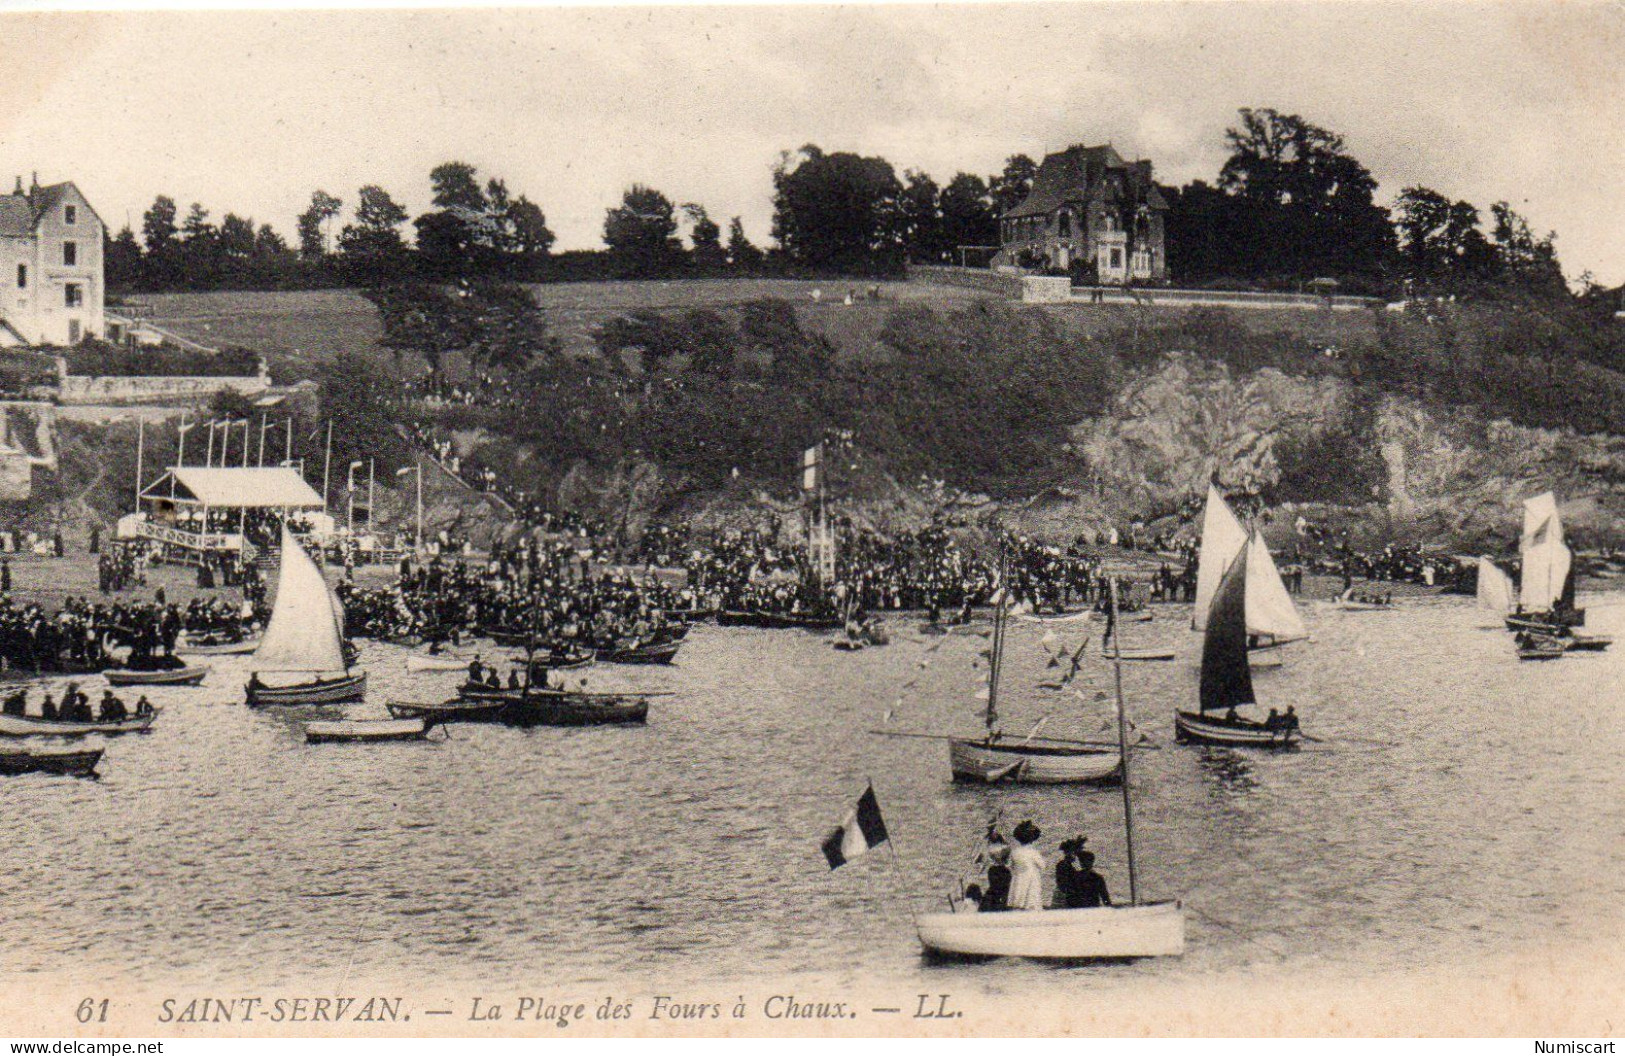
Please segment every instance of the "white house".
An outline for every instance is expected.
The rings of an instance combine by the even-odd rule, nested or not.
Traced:
[[[0,346],[35,345],[73,346],[86,336],[104,335],[104,223],[72,182],[40,187],[36,176],[25,193],[20,176],[12,193],[0,197]]]

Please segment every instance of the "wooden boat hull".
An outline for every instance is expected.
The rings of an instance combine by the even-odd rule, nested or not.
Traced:
[[[495,722],[510,702],[503,698],[485,699],[459,699],[438,703],[390,702],[386,708],[392,716],[398,719],[424,719],[431,723],[448,722]]]
[[[586,697],[581,695],[545,692],[511,703],[501,712],[498,721],[511,726],[534,726],[642,725],[647,721],[648,702],[642,699],[612,696]]]
[[[1517,656],[1520,661],[1542,661],[1559,659],[1563,657],[1567,651],[1565,646],[1561,643],[1556,643],[1552,646],[1534,647],[1518,647]]]
[[[674,659],[682,644],[680,640],[622,648],[597,649],[594,655],[599,662],[630,665],[665,665],[673,663]]]
[[[102,672],[103,676],[112,686],[198,686],[210,670],[207,666],[199,665],[160,671],[135,671],[123,669],[112,669]]]
[[[767,629],[788,629],[829,630],[840,629],[845,623],[838,615],[825,617],[793,614],[780,614],[752,611],[723,610],[717,614],[718,626],[731,627],[753,627]]]
[[[1123,648],[1120,653],[1120,658],[1125,661],[1168,661],[1176,658],[1176,652],[1173,648],[1157,647]],[[1115,650],[1107,649],[1102,652],[1102,656],[1108,660],[1116,658],[1119,654]]]
[[[364,699],[366,684],[366,672],[333,679],[323,679],[287,686],[250,686],[247,691],[248,706],[287,706],[336,704],[358,701]]]
[[[1575,633],[1563,641],[1567,650],[1583,652],[1592,651],[1604,651],[1614,643],[1612,637],[1603,635],[1588,635]]]
[[[1184,914],[1180,902],[1159,902],[1145,905],[980,913],[969,911],[921,914],[915,918],[920,941],[926,949],[938,954],[980,957],[1008,956],[1060,960],[1115,959],[1182,955],[1185,946]]]
[[[406,670],[410,673],[460,671],[465,670],[474,657],[461,658],[437,656],[409,656],[405,662]]]
[[[177,646],[177,653],[192,656],[215,656],[249,654],[255,651],[261,642],[257,637],[236,642],[227,642],[211,644]]]
[[[160,709],[155,709],[153,714],[114,722],[79,722],[45,719],[36,717],[0,714],[0,736],[14,737],[37,736],[78,737],[92,735],[114,735],[145,732],[151,728]]]
[[[1337,601],[1332,603],[1331,607],[1337,610],[1355,612],[1380,611],[1390,611],[1398,607],[1393,604],[1345,601]]]
[[[971,783],[1076,784],[1104,784],[1121,779],[1121,755],[1116,749],[994,742],[983,739],[956,739],[949,740],[950,767],[955,781]]]
[[[101,748],[78,751],[0,751],[0,775],[11,776],[32,773],[46,773],[70,776],[89,776],[93,774],[103,754]]]
[[[1562,633],[1569,628],[1585,626],[1585,609],[1578,609],[1572,613],[1559,616],[1549,613],[1529,613],[1505,616],[1505,628],[1514,631],[1527,630],[1539,633]]]
[[[1175,714],[1175,735],[1178,742],[1220,746],[1277,749],[1288,747],[1294,740],[1294,732],[1282,730],[1267,730],[1259,723],[1234,724],[1193,712],[1180,711]]]
[[[428,722],[422,718],[396,719],[382,720],[315,721],[305,724],[306,743],[360,743],[420,740],[426,736]]]

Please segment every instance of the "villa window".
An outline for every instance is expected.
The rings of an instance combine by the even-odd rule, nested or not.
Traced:
[[[1063,210],[1058,217],[1058,234],[1062,236],[1070,236],[1072,232],[1071,225],[1071,214]]]
[[[28,285],[28,266],[25,264],[17,264],[17,288],[22,289],[26,289]]]
[[[66,266],[77,266],[77,243],[72,241],[65,241],[63,244],[63,264]]]
[[[75,225],[77,221],[77,209],[75,205],[64,205],[64,223],[67,225]]]
[[[65,306],[69,308],[81,307],[83,303],[83,287],[75,282],[64,285]]]
[[[1114,270],[1121,269],[1123,264],[1122,250],[1116,247],[1112,247],[1110,255],[1110,267]]]

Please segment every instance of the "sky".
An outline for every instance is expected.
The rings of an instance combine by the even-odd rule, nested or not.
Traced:
[[[320,187],[354,205],[356,187],[377,182],[417,215],[429,206],[428,170],[444,160],[464,160],[542,205],[561,249],[599,247],[604,213],[633,181],[655,186],[677,202],[701,202],[719,222],[738,214],[757,243],[768,242],[774,160],[803,144],[884,156],[899,170],[922,169],[944,184],[958,171],[995,174],[1007,156],[1109,141],[1125,156],[1151,158],[1160,183],[1214,180],[1226,154],[1224,133],[1244,105],[1295,113],[1336,132],[1379,181],[1381,201],[1416,183],[1480,206],[1506,199],[1539,231],[1556,230],[1559,255],[1571,278],[1587,270],[1611,286],[1625,282],[1625,3],[1610,2],[1081,3],[615,7],[422,10],[0,13],[0,179],[74,180],[111,227],[135,226],[156,194],[270,222],[293,241],[293,219]]]

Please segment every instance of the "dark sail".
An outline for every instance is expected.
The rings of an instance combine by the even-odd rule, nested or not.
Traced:
[[[1247,653],[1246,600],[1246,580],[1247,550],[1245,546],[1219,583],[1207,620],[1202,659],[1199,702],[1200,711],[1223,710],[1255,702]]]
[[[1572,561],[1565,576],[1559,598],[1554,606],[1554,610],[1569,613],[1575,612],[1576,606],[1575,570]]]

